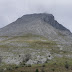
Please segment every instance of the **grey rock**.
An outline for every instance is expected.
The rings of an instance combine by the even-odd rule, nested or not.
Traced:
[[[67,32],[67,33],[71,34],[71,32],[66,28],[60,24],[55,20],[53,15],[51,14],[41,13],[39,14],[33,14],[25,15],[18,19],[14,22],[0,29],[0,36],[19,36],[17,35],[21,36],[28,33],[37,34],[42,35],[46,35],[47,36],[52,33],[55,34],[56,34],[56,31],[55,30],[57,29],[61,31]]]
[[[55,50],[59,52],[62,51],[70,51],[68,52],[72,51],[72,33],[66,28],[57,22],[52,14],[40,13],[38,14],[33,14],[25,15],[18,19],[14,22],[0,29],[0,55],[3,56],[3,62],[7,63],[8,64],[15,63],[13,64],[18,64],[23,61],[27,64],[39,64],[44,63],[48,60],[52,60],[55,57],[63,57],[63,55],[55,53],[53,51],[55,48]],[[24,38],[20,38],[23,36],[28,35],[26,34],[37,36],[39,37],[32,37],[32,40],[37,41],[35,40],[41,41],[47,45],[46,42],[50,41],[51,45],[53,46],[51,42],[55,42],[54,48],[52,47],[53,48],[49,48],[48,46],[48,49],[43,46],[41,47],[43,48],[39,48],[35,49],[36,47],[34,49],[34,45],[32,49],[31,47],[30,49],[31,43],[30,44],[31,38],[29,40],[28,38],[29,42],[26,41],[28,40]],[[70,55],[66,55],[66,57],[70,57],[72,55],[68,54]],[[24,39],[26,40],[21,40]],[[18,56],[20,55],[21,57]],[[16,40],[15,38],[16,36]],[[44,39],[45,37],[45,41]],[[51,50],[52,52],[50,52]],[[8,48],[5,48],[6,47]]]

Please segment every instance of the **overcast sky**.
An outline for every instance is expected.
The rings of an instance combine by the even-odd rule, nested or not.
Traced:
[[[46,13],[50,13],[54,15],[56,20],[61,24],[63,25],[72,31],[72,0],[0,0],[0,28],[14,21],[18,18],[22,16],[22,15],[36,13],[41,13],[45,12]]]

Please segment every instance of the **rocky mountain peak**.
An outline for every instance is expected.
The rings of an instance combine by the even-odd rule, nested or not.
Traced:
[[[69,31],[69,30],[57,22],[52,14],[42,13],[38,13],[40,14],[29,14],[25,15],[20,18],[18,18],[16,22],[18,23],[16,24],[27,23],[37,19],[40,19],[47,23],[51,25],[55,28],[60,30],[64,30]]]
[[[56,30],[57,31],[61,31],[62,33],[62,31],[66,34],[64,35],[68,35],[72,33],[66,28],[57,22],[52,14],[43,13],[39,13],[37,14],[29,14],[25,15],[20,18],[19,18],[14,22],[0,29],[0,34],[1,36],[6,35],[7,36],[8,35],[12,36],[10,35],[23,35],[27,33],[37,34],[44,35],[46,34],[46,36],[49,36],[49,34],[52,34],[57,32],[52,32]]]
[[[43,21],[46,17],[48,20],[54,20],[54,16],[51,14],[44,13],[40,13],[38,14],[29,14],[25,15],[20,18],[18,18],[16,22],[19,24],[19,22],[22,22],[26,23],[30,21],[30,22],[37,19],[42,19]]]

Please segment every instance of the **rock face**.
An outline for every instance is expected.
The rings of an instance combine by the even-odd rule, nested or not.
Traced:
[[[8,64],[12,63],[13,65],[13,63],[17,64],[21,63],[24,59],[27,61],[26,64],[38,64],[47,62],[57,57],[61,58],[64,57],[69,57],[72,52],[72,33],[66,28],[57,22],[52,14],[41,13],[39,14],[33,14],[25,15],[18,19],[14,22],[0,29],[0,55],[1,55],[3,60],[2,61]],[[27,57],[30,59],[26,60],[27,58],[26,59],[27,55],[26,57],[24,56],[28,54],[32,55],[31,56],[31,58]]]
[[[0,30],[0,36],[13,36],[18,35],[16,36],[21,35],[23,35],[27,33],[37,34],[42,35],[46,35],[47,36],[52,33],[56,33],[55,29],[56,30],[57,29],[61,31],[67,32],[68,34],[72,34],[71,33],[68,29],[64,27],[55,20],[53,15],[51,14],[41,13],[39,14],[35,14],[25,15],[18,19],[14,22],[1,29]]]

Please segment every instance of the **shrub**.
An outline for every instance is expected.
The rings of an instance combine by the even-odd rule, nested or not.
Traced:
[[[15,69],[19,68],[20,67],[16,66]]]
[[[42,67],[45,67],[45,65],[42,65]]]
[[[30,54],[26,54],[23,58],[23,62],[27,62],[30,58],[31,60],[31,55]]]
[[[57,65],[55,62],[54,65]]]
[[[23,66],[27,65],[23,62],[21,62],[20,65],[21,67],[25,67]]]
[[[69,69],[69,65],[68,62],[65,62],[65,68],[68,69]]]
[[[35,72],[39,72],[39,70],[37,68]]]
[[[25,71],[20,71],[23,72]]]
[[[30,63],[28,66],[29,67],[31,67]]]
[[[2,56],[0,56],[0,65],[2,61]]]
[[[0,72],[4,72],[4,70],[2,69],[0,69]]]
[[[52,69],[53,72],[56,70],[54,69]]]
[[[13,70],[11,67],[6,69],[10,71]]]

